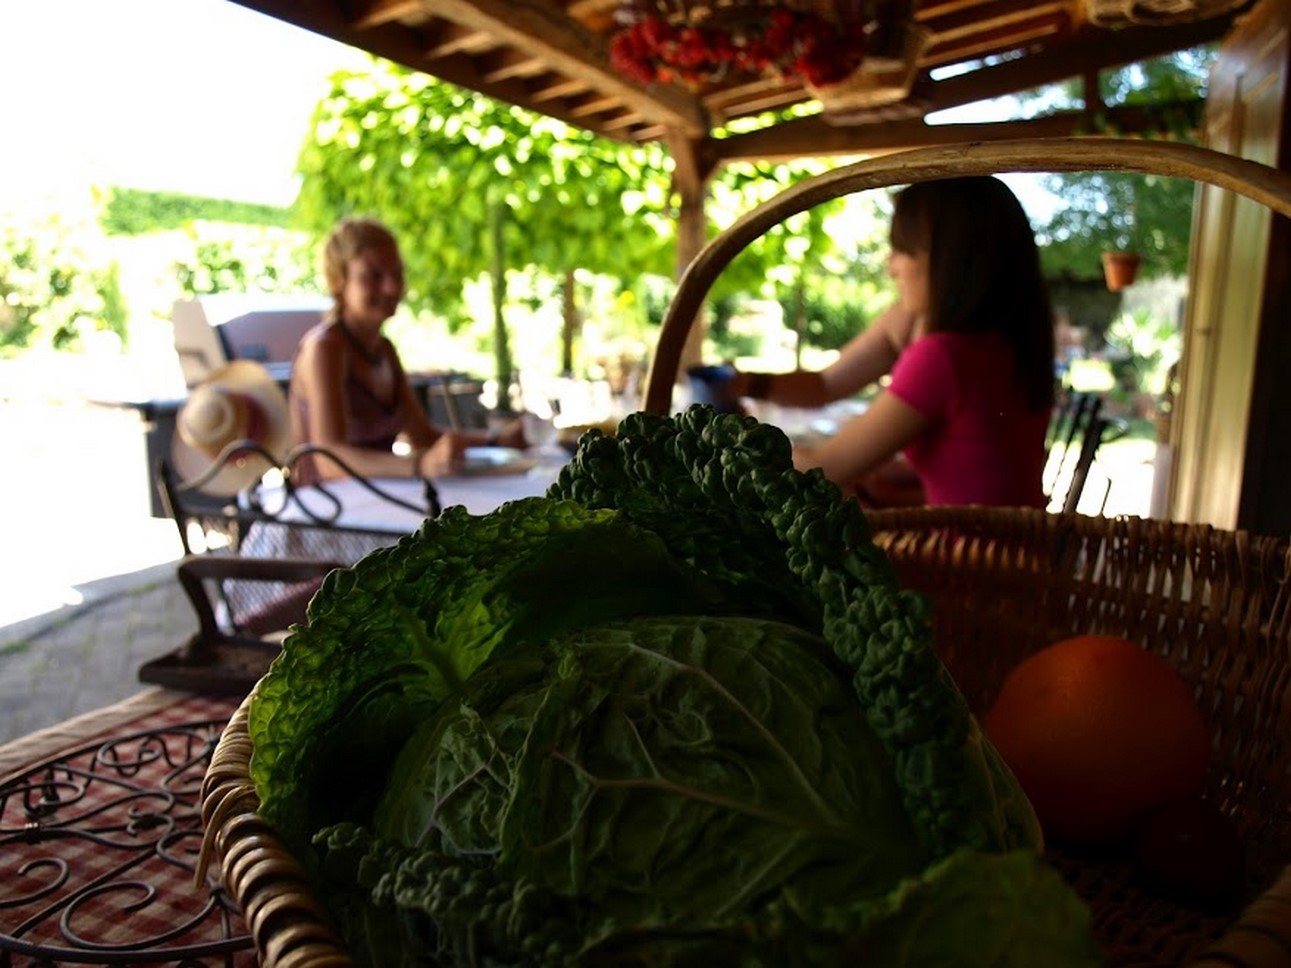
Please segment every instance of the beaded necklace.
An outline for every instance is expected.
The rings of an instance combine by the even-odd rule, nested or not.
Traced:
[[[361,356],[369,365],[374,367],[382,363],[385,358],[383,347],[380,343],[376,350],[369,350],[348,327],[343,320],[338,317],[336,323],[355,352]]]

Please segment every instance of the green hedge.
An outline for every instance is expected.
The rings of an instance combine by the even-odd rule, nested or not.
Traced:
[[[262,204],[203,197],[171,192],[151,191],[117,187],[112,188],[101,220],[104,231],[109,235],[138,235],[154,231],[176,229],[197,220],[261,226],[291,227],[291,213],[289,208]]]

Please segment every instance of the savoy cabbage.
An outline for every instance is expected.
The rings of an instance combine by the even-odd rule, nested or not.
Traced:
[[[870,541],[863,512],[819,474],[794,471],[785,435],[754,420],[697,407],[675,417],[633,414],[611,435],[591,431],[546,497],[517,501],[478,518],[454,507],[393,546],[329,576],[251,701],[252,773],[264,815],[305,861],[356,959],[370,965],[1090,965],[1098,962],[1085,907],[1040,857],[1040,829],[1021,790],[983,735],[932,648],[928,603],[898,586],[889,563]]]

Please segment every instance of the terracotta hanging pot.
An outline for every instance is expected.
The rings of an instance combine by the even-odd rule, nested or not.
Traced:
[[[1120,291],[1132,284],[1135,279],[1142,260],[1138,253],[1118,251],[1108,251],[1102,253],[1102,260],[1107,288],[1112,291]]]

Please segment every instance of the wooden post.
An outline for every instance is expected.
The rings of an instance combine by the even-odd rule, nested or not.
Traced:
[[[574,377],[574,347],[576,340],[581,334],[581,317],[577,302],[576,274],[573,268],[565,270],[563,279],[562,300],[561,376]]]
[[[707,139],[692,139],[680,131],[670,131],[667,140],[674,163],[672,190],[677,203],[677,229],[676,270],[679,281],[704,246],[706,239],[705,196],[708,182],[715,168],[709,156]],[[704,308],[702,303],[697,308],[682,351],[680,366],[682,373],[689,366],[702,362],[702,348],[705,329],[703,317]]]
[[[512,412],[510,393],[514,376],[514,366],[509,343],[509,334],[505,317],[506,279],[505,226],[509,213],[505,201],[494,199],[490,208],[491,273],[492,279],[494,353],[498,386],[495,410],[504,414]]]

